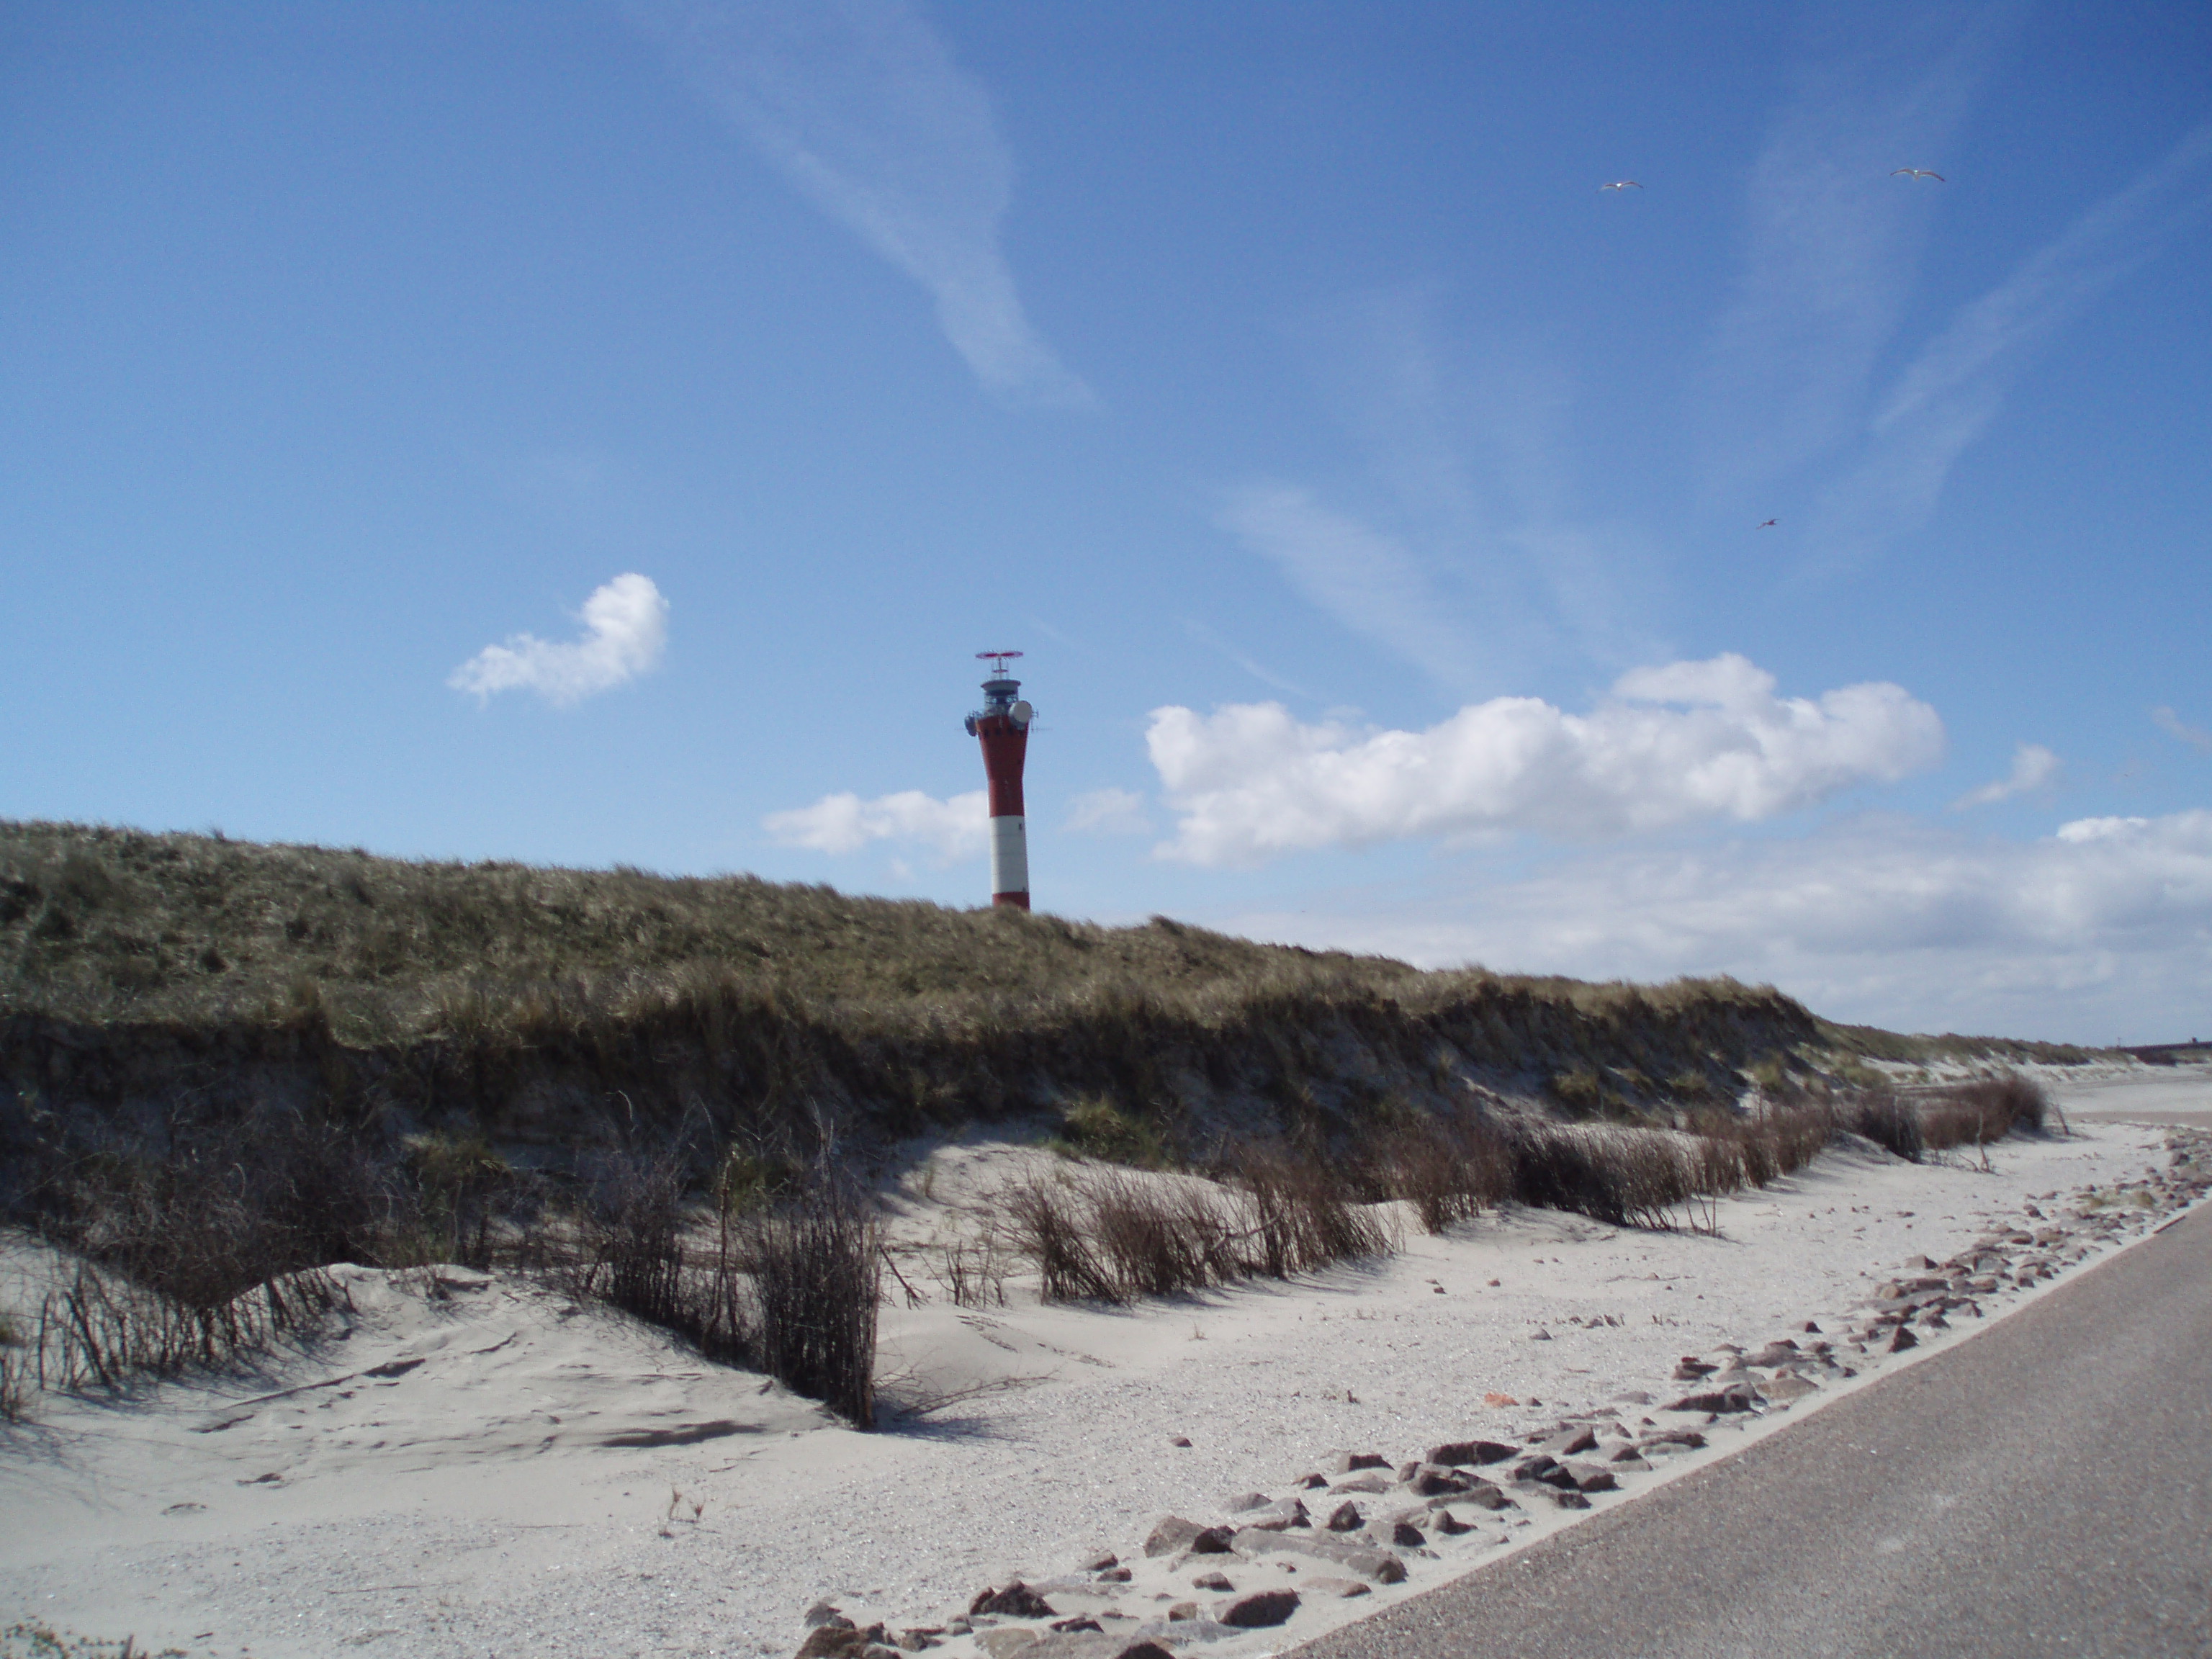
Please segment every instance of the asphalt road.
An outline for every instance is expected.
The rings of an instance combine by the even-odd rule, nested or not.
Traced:
[[[2212,1656],[2212,1205],[2134,1249],[2087,1272],[1972,1338],[1878,1382],[1771,1437],[1510,1558],[1297,1650],[1299,1659],[1680,1659],[2069,1655],[2139,1659]]]

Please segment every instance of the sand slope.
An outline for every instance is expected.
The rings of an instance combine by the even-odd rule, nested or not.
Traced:
[[[2006,1142],[1990,1172],[1832,1152],[1796,1177],[1721,1206],[1722,1237],[1632,1232],[1540,1211],[1488,1217],[1369,1266],[1126,1310],[1040,1306],[1016,1284],[1006,1309],[958,1310],[914,1270],[925,1304],[885,1308],[883,1367],[891,1400],[919,1409],[863,1436],[758,1377],[707,1364],[659,1334],[507,1276],[343,1270],[354,1307],[327,1338],[243,1376],[164,1385],[118,1402],[47,1399],[40,1422],[0,1438],[0,1614],[205,1653],[471,1655],[789,1654],[808,1604],[826,1596],[862,1622],[940,1626],[986,1583],[1058,1579],[1062,1611],[1118,1611],[1133,1629],[1194,1593],[1160,1560],[1124,1588],[1067,1581],[1080,1553],[1103,1547],[1131,1559],[1160,1514],[1218,1521],[1233,1493],[1282,1495],[1332,1449],[1374,1449],[1398,1461],[1446,1437],[1518,1436],[1633,1389],[1673,1397],[1674,1363],[1729,1340],[1753,1346],[1813,1319],[1832,1329],[1907,1257],[1948,1255],[2044,1194],[2137,1176],[2161,1157],[2162,1132],[2099,1122],[2076,1139]],[[1306,1608],[1285,1628],[1230,1635],[1206,1652],[1269,1651],[1574,1517],[1525,1507],[1413,1566],[1407,1588]],[[896,1231],[911,1241],[956,1225],[994,1173],[1034,1153],[978,1146],[956,1151],[927,1199],[909,1190]],[[1238,1562],[1244,1578],[1291,1581]]]

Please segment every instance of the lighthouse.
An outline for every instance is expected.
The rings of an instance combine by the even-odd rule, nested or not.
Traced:
[[[966,731],[980,739],[988,780],[991,848],[992,901],[994,906],[1030,907],[1023,787],[1026,743],[1035,710],[1018,696],[1020,682],[1007,675],[1006,662],[1023,654],[1018,651],[977,653],[977,658],[993,663],[993,675],[982,683],[985,707],[966,717]]]

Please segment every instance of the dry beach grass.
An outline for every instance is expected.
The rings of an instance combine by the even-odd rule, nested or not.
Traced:
[[[1725,1342],[1757,1345],[1816,1318],[1848,1365],[1926,1257],[1985,1265],[1978,1240],[2021,1239],[2076,1211],[2139,1229],[2171,1199],[2140,1175],[2149,1140],[2101,1125],[2086,1138],[2015,1137],[1995,1146],[1990,1171],[1964,1159],[1912,1164],[1846,1141],[1789,1176],[1718,1200],[1718,1232],[1627,1229],[1513,1205],[1427,1233],[1404,1204],[1396,1254],[1129,1304],[1042,1301],[1033,1270],[1014,1267],[1003,1308],[959,1308],[921,1273],[936,1237],[1027,1178],[1085,1170],[1044,1148],[972,1140],[945,1146],[885,1195],[886,1243],[927,1300],[883,1304],[883,1364],[902,1401],[947,1404],[860,1437],[636,1324],[575,1305],[557,1283],[507,1272],[337,1270],[354,1300],[347,1340],[279,1349],[251,1377],[188,1377],[117,1401],[52,1400],[36,1433],[73,1448],[64,1480],[27,1459],[0,1463],[0,1595],[46,1596],[55,1624],[167,1639],[211,1628],[269,1656],[337,1651],[367,1634],[430,1656],[516,1645],[556,1656],[603,1650],[609,1632],[659,1650],[792,1652],[805,1606],[827,1595],[859,1620],[942,1626],[983,1586],[1025,1577],[1060,1610],[1159,1618],[1153,1591],[1219,1607],[1190,1577],[1224,1566],[1237,1594],[1285,1578],[1267,1558],[1145,1561],[1138,1545],[1162,1511],[1214,1519],[1240,1492],[1285,1492],[1332,1448],[1375,1449],[1395,1464],[1447,1439],[1549,1437],[1559,1417],[1589,1414],[1602,1431],[1613,1395],[1662,1389],[1680,1355],[1705,1353],[1727,1378]],[[1521,1508],[1466,1514],[1474,1532],[1401,1553],[1414,1588],[1552,1525],[1553,1499],[1508,1486]],[[1210,1650],[1251,1654],[1401,1593],[1381,1584],[1354,1605],[1309,1597],[1287,1632]],[[1139,1583],[1118,1590],[1072,1570],[1102,1545],[1137,1565]],[[2066,1265],[2068,1247],[2005,1243],[2007,1263]],[[1344,1492],[1387,1535],[1400,1497]],[[1195,1178],[1164,1170],[1130,1177],[1161,1188]]]

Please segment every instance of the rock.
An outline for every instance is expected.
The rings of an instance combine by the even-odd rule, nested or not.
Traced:
[[[1748,1412],[1753,1409],[1756,1397],[1748,1384],[1736,1383],[1720,1390],[1688,1395],[1666,1407],[1667,1410],[1721,1414]]]
[[[1273,1503],[1261,1510],[1244,1512],[1239,1525],[1275,1530],[1310,1525],[1310,1515],[1302,1501],[1293,1498]]]
[[[1341,1533],[1358,1530],[1364,1523],[1364,1516],[1353,1502],[1346,1501],[1337,1507],[1329,1516],[1325,1524],[1329,1531]]]
[[[1336,1453],[1325,1461],[1325,1466],[1332,1473],[1340,1474],[1352,1474],[1364,1470],[1389,1468],[1389,1461],[1379,1453],[1344,1451]]]
[[[970,1616],[981,1613],[1017,1618],[1049,1618],[1056,1616],[1055,1610],[1039,1595],[1018,1578],[1002,1589],[985,1589],[972,1600],[968,1610]]]
[[[850,1620],[840,1615],[817,1626],[797,1651],[793,1659],[866,1659],[871,1649],[881,1647],[885,1633],[880,1623],[863,1630],[855,1628]]]
[[[825,1600],[819,1600],[811,1607],[803,1616],[802,1623],[810,1630],[834,1621],[847,1629],[853,1628],[852,1622],[843,1617],[840,1609]]]
[[[1465,1493],[1457,1495],[1454,1501],[1463,1501],[1479,1507],[1494,1511],[1515,1506],[1513,1501],[1499,1486],[1487,1480],[1475,1480]]]
[[[1186,1601],[1172,1604],[1168,1610],[1167,1618],[1171,1622],[1180,1622],[1195,1620],[1199,1615],[1199,1605],[1194,1601]]]
[[[1196,1575],[1191,1582],[1194,1587],[1198,1589],[1225,1592],[1233,1590],[1234,1586],[1224,1574],[1216,1571]]]
[[[1296,1488],[1302,1490],[1310,1490],[1326,1487],[1328,1484],[1327,1477],[1318,1473],[1312,1473],[1301,1477],[1293,1484]]]
[[[1583,1462],[1572,1462],[1561,1465],[1563,1469],[1572,1480],[1576,1488],[1584,1492],[1615,1490],[1618,1483],[1613,1471],[1601,1466]]]
[[[1101,1583],[1126,1583],[1131,1582],[1133,1575],[1130,1568],[1117,1566],[1102,1570],[1096,1575]]]
[[[1822,1334],[1821,1328],[1815,1322],[1808,1320],[1802,1326],[1802,1331],[1807,1334]]]
[[[1117,1556],[1111,1552],[1103,1552],[1086,1558],[1081,1564],[1080,1571],[1098,1572],[1116,1567],[1119,1564]]]
[[[1437,1529],[1447,1536],[1457,1536],[1475,1531],[1476,1528],[1471,1523],[1461,1521],[1447,1508],[1437,1513]]]
[[[1681,1356],[1672,1376],[1677,1381],[1694,1381],[1708,1375],[1718,1368],[1714,1364],[1702,1360],[1694,1356]]]
[[[1662,1445],[1673,1445],[1686,1449],[1702,1449],[1707,1443],[1705,1437],[1697,1431],[1685,1428],[1657,1431],[1642,1437],[1637,1443],[1641,1447],[1649,1448]]]
[[[1570,1489],[1554,1490],[1551,1495],[1557,1506],[1563,1509],[1583,1510],[1591,1508],[1590,1500],[1578,1491]]]
[[[1248,1492],[1231,1498],[1224,1502],[1224,1508],[1226,1512],[1235,1514],[1265,1508],[1273,1501],[1264,1493],[1255,1492]]]
[[[1409,1521],[1401,1519],[1392,1522],[1391,1542],[1395,1547],[1404,1548],[1419,1548],[1426,1547],[1427,1540],[1425,1534]]]
[[[1597,1444],[1597,1437],[1594,1431],[1585,1425],[1567,1430],[1542,1443],[1541,1450],[1555,1457],[1563,1458],[1591,1449]]]
[[[1218,1615],[1220,1622],[1239,1628],[1262,1628],[1285,1623],[1301,1603],[1297,1591],[1285,1589],[1273,1589],[1249,1594],[1237,1599]]]
[[[1425,1463],[1414,1467],[1412,1475],[1404,1481],[1418,1496],[1429,1497],[1466,1491],[1471,1484],[1470,1479],[1443,1465]]]
[[[1528,1340],[1532,1341],[1549,1341],[1553,1340],[1548,1331],[1540,1328],[1531,1334]]]
[[[939,1639],[947,1633],[944,1627],[910,1627],[900,1632],[893,1645],[905,1651],[915,1652],[923,1651],[939,1644]]]
[[[1304,1580],[1304,1593],[1318,1597],[1334,1597],[1339,1599],[1350,1599],[1370,1595],[1370,1585],[1358,1580],[1328,1577],[1316,1577]]]
[[[1493,1391],[1486,1393],[1483,1396],[1484,1405],[1493,1409],[1516,1407],[1521,1403],[1516,1398],[1509,1395]]]
[[[1230,1534],[1226,1528],[1205,1527],[1184,1518],[1172,1516],[1163,1518],[1147,1538],[1144,1548],[1148,1559],[1188,1551],[1198,1553],[1217,1553],[1227,1551]]]
[[[1178,1436],[1171,1438],[1170,1443],[1172,1447],[1188,1449],[1191,1447],[1193,1443],[1190,1438],[1187,1437]]]
[[[1054,1622],[1049,1627],[1051,1631],[1060,1633],[1103,1632],[1103,1627],[1094,1619],[1085,1616],[1079,1616]]]
[[[1137,1635],[1106,1633],[1096,1631],[1069,1631],[1046,1634],[1018,1650],[1024,1659],[1172,1659],[1172,1650],[1158,1642]]]
[[[1787,1364],[1800,1358],[1800,1351],[1793,1341],[1784,1339],[1771,1343],[1747,1363],[1753,1365],[1769,1369]]]
[[[978,1632],[974,1638],[977,1646],[993,1659],[1011,1659],[1014,1654],[1028,1652],[1039,1642],[1039,1636],[1036,1631],[1022,1626],[1005,1626]]]
[[[1449,1468],[1503,1462],[1513,1455],[1513,1448],[1492,1440],[1449,1440],[1440,1446],[1431,1446],[1426,1461]]]
[[[1388,1492],[1393,1483],[1388,1475],[1379,1472],[1370,1471],[1335,1482],[1328,1490],[1333,1495],[1348,1492],[1377,1494]]]
[[[1244,1530],[1236,1535],[1237,1552],[1249,1557],[1271,1553],[1290,1553],[1301,1557],[1325,1560],[1382,1583],[1396,1583],[1405,1579],[1404,1562],[1390,1552],[1353,1544],[1319,1532],[1284,1533]]]
[[[1905,1351],[1918,1346],[1918,1339],[1906,1324],[1900,1323],[1886,1346],[1887,1352],[1894,1353]]]
[[[1558,1461],[1547,1455],[1540,1454],[1514,1466],[1512,1474],[1516,1480],[1535,1482],[1555,1486],[1569,1486],[1574,1485],[1572,1477]]]
[[[1789,1374],[1780,1375],[1759,1388],[1761,1395],[1771,1403],[1784,1404],[1791,1402],[1819,1391],[1818,1385],[1799,1376]]]
[[[1636,1454],[1632,1448],[1625,1448],[1609,1461],[1617,1470],[1629,1473],[1649,1472],[1655,1467],[1644,1458]]]

